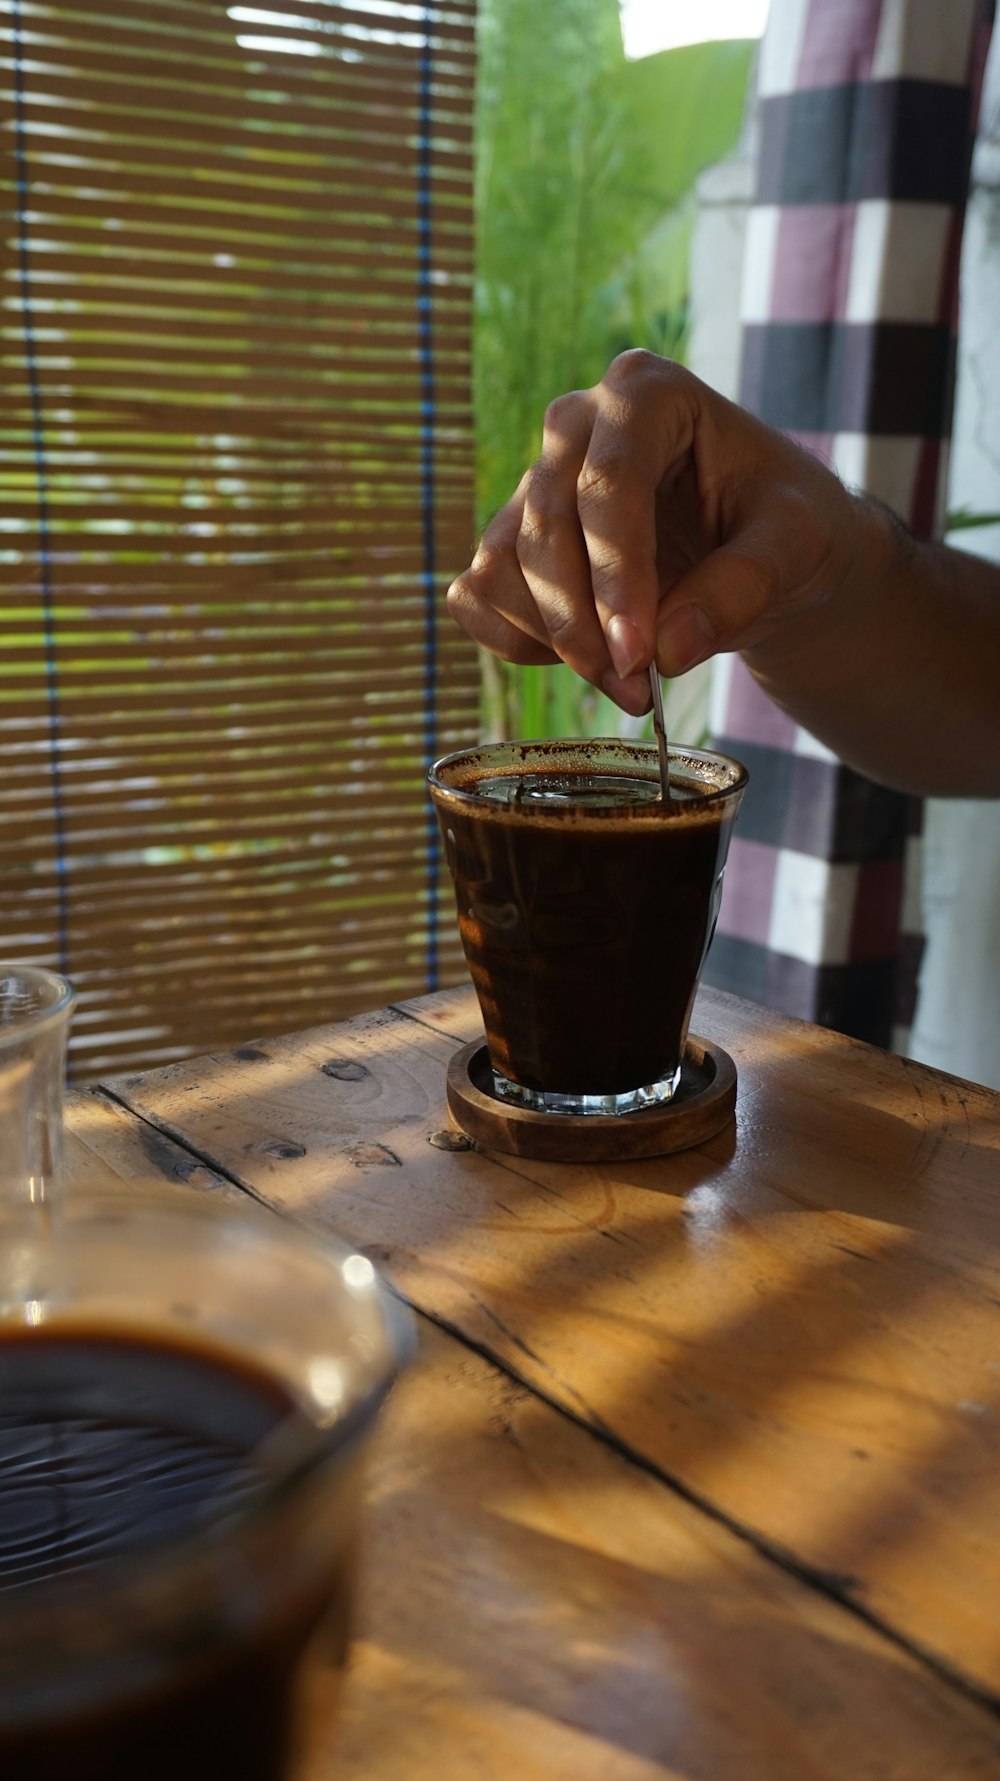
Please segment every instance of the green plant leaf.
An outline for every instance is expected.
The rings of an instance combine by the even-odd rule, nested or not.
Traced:
[[[1000,512],[977,513],[967,508],[960,508],[947,513],[945,530],[949,532],[1000,524]]]
[[[624,55],[616,0],[483,0],[480,16],[480,78],[477,123],[478,226],[475,343],[478,517],[480,528],[506,500],[540,447],[543,414],[553,396],[599,381],[610,359],[626,346],[640,346],[683,359],[688,319],[688,251],[694,210],[692,185],[700,170],[727,153],[740,131],[753,46],[747,42],[694,45],[630,63]],[[522,735],[593,734],[617,709],[565,670],[513,668],[489,681],[485,706],[488,728]]]

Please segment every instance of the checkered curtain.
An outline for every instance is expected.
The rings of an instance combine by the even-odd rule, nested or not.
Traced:
[[[983,0],[774,0],[759,62],[759,185],[749,221],[743,301],[742,403],[831,463],[846,481],[886,500],[920,536],[938,531],[952,399],[959,252],[979,88],[994,8]],[[920,942],[904,896],[920,807],[848,770],[763,695],[739,660],[727,657],[716,679],[713,726],[718,744],[747,763],[752,778],[727,868],[726,896],[705,980],[751,999],[874,1042],[902,1049],[912,1007]]]

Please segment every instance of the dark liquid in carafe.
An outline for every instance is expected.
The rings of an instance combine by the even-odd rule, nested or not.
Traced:
[[[0,1615],[31,1608],[31,1594],[57,1578],[80,1580],[110,1559],[127,1562],[137,1577],[155,1545],[193,1535],[219,1515],[235,1514],[263,1481],[254,1452],[301,1415],[278,1381],[221,1353],[143,1335],[45,1329],[0,1335]],[[308,1599],[284,1604],[273,1625],[241,1625],[239,1603],[231,1604],[231,1630],[201,1653],[147,1650],[133,1676],[128,1633],[122,1632],[118,1665],[111,1659],[87,1695],[67,1676],[63,1701],[56,1658],[43,1711],[32,1708],[32,1688],[0,1708],[0,1778],[11,1781],[208,1781],[279,1781],[286,1773],[293,1673],[301,1650],[329,1601],[330,1580],[316,1579]],[[60,1648],[56,1623],[51,1646]]]
[[[678,776],[672,785],[675,815],[658,821],[655,808],[660,788],[649,776],[562,771],[528,772],[486,780],[471,774],[468,789],[490,797],[489,817],[451,804],[442,819],[466,957],[479,997],[494,1069],[530,1089],[554,1093],[610,1095],[654,1083],[676,1070],[696,982],[714,924],[719,876],[734,808],[705,806],[706,784]],[[633,806],[637,820],[619,820]]]

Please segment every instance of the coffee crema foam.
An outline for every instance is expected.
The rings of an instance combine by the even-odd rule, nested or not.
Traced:
[[[470,815],[480,803],[495,821],[497,804],[506,807],[518,820],[587,819],[593,815],[606,822],[617,819],[667,822],[718,821],[717,805],[728,789],[672,762],[669,805],[664,805],[657,771],[649,771],[639,764],[623,772],[609,772],[568,765],[564,768],[514,766],[502,772],[479,770],[473,757],[442,781],[443,789],[471,801]]]

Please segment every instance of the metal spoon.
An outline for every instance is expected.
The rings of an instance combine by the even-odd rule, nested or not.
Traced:
[[[664,719],[661,682],[655,660],[650,663],[648,672],[653,704],[653,723],[659,758],[661,793],[664,804],[668,806],[671,802],[668,745]]]

